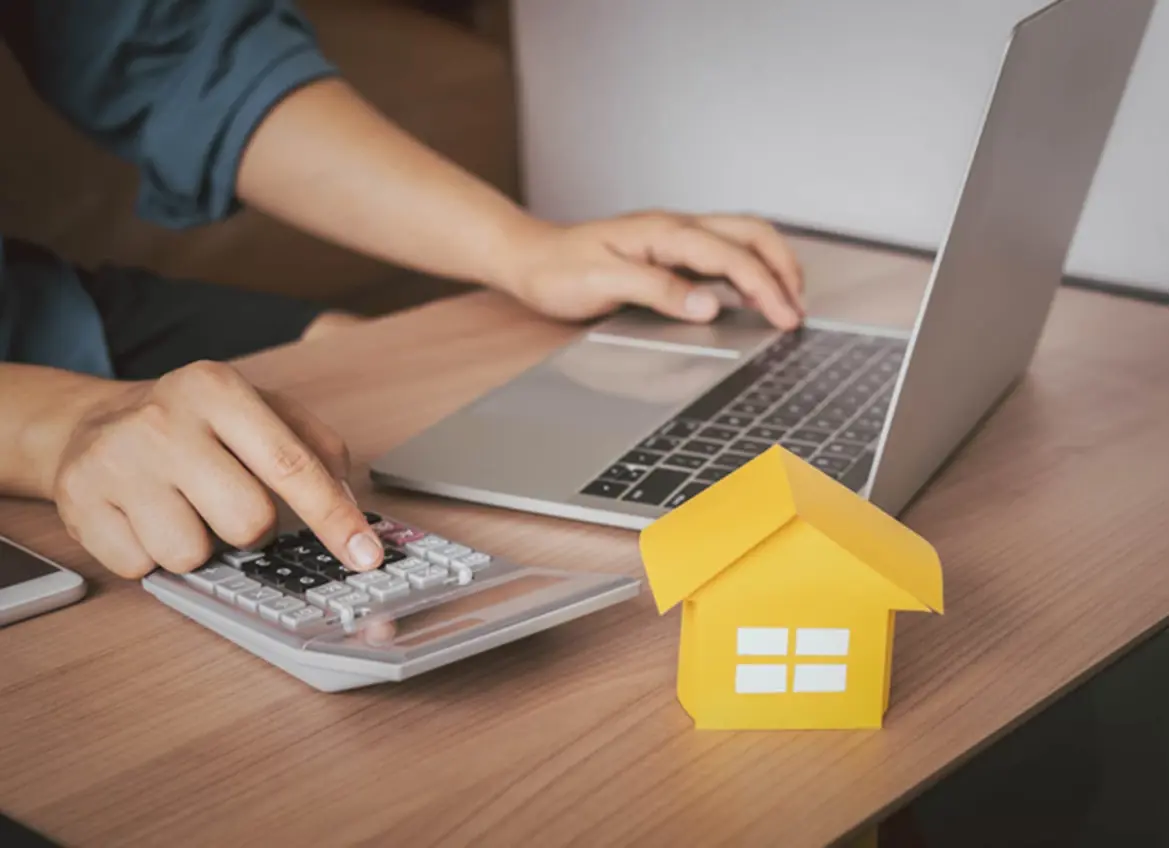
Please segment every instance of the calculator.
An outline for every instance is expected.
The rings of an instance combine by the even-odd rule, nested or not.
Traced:
[[[157,569],[142,580],[145,589],[165,604],[320,691],[335,692],[387,681],[399,681],[570,621],[636,596],[642,581],[623,575],[558,570],[519,564],[382,515],[367,513],[366,518],[383,542],[385,560],[380,568],[363,574],[347,570],[308,529],[285,533],[265,548],[254,550],[224,549],[202,568],[181,576]]]

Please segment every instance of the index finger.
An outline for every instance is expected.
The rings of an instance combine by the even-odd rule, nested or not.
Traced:
[[[337,559],[352,570],[366,571],[378,567],[383,559],[383,548],[361,511],[321,460],[261,398],[254,388],[240,380],[220,381],[218,401],[204,405],[204,416],[222,443],[258,478],[289,505]]]
[[[760,219],[747,217],[714,215],[701,218],[700,222],[704,227],[751,248],[769,267],[780,281],[785,294],[792,306],[803,314],[804,275],[799,261],[783,236],[770,224]]]

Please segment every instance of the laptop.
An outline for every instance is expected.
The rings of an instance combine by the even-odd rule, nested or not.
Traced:
[[[1022,375],[1035,349],[1062,275],[1064,261],[1152,10],[1154,0],[1059,0],[1019,22],[1012,30],[950,225],[911,332],[809,319],[800,331],[782,335],[749,310],[729,310],[710,326],[685,325],[630,309],[592,326],[570,345],[378,459],[370,470],[378,484],[498,506],[635,529],[645,526],[777,442],[890,513],[898,515]]]

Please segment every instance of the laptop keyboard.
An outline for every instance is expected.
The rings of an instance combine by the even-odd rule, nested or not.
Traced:
[[[901,339],[806,329],[783,336],[617,460],[596,479],[580,490],[582,494],[673,509],[777,443],[856,491],[866,483],[907,343]]]

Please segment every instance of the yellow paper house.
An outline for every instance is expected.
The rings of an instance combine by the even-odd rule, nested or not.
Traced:
[[[938,556],[929,543],[881,510],[784,449],[775,446],[641,531],[640,545],[647,576],[660,613],[683,603],[678,673],[678,698],[700,728],[779,729],[879,727],[888,704],[895,610],[943,611],[942,576]]]

